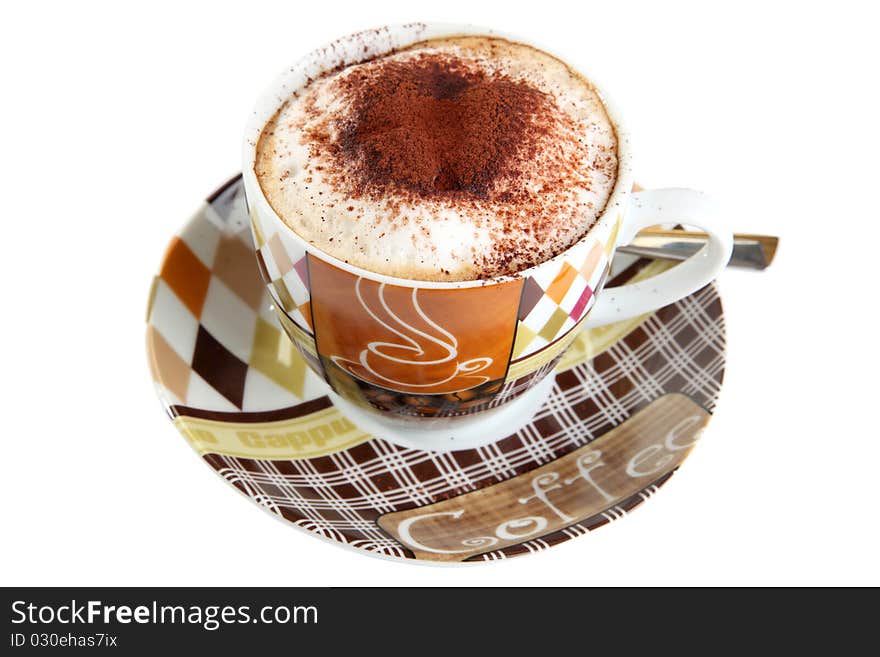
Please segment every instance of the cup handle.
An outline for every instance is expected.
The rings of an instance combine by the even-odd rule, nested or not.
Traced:
[[[631,206],[619,231],[617,245],[628,244],[642,228],[664,223],[681,223],[700,227],[708,236],[707,244],[695,254],[672,269],[640,282],[604,289],[584,322],[584,328],[597,327],[645,314],[677,301],[710,283],[726,265],[732,253],[733,241],[731,232],[725,228],[722,214],[718,205],[701,192],[688,189],[671,188],[639,191],[631,194]]]

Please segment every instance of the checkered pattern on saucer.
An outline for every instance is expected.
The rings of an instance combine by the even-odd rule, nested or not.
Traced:
[[[252,243],[241,186],[236,178],[215,194],[169,246],[158,276],[154,279],[148,313],[148,351],[153,375],[167,404],[222,411],[252,411],[291,406],[301,402],[315,382],[310,383],[306,365],[280,327],[264,285],[255,269]]]

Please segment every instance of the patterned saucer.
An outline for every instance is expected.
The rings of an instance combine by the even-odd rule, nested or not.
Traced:
[[[552,394],[527,425],[513,435],[478,449],[436,452],[405,448],[361,431],[327,399],[325,383],[313,374],[279,326],[256,263],[239,176],[214,193],[169,245],[149,297],[147,351],[157,391],[176,427],[211,468],[254,502],[292,524],[324,538],[374,555],[439,562],[488,561],[538,551],[589,531],[619,517],[649,497],[679,467],[707,423],[719,393],[725,365],[725,332],[721,301],[714,284],[651,315],[581,333],[558,365]],[[650,277],[670,265],[659,262],[622,262],[618,257],[610,285]]]

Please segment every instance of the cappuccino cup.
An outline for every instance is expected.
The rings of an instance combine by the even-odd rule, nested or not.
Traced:
[[[243,148],[243,179],[258,263],[282,325],[312,370],[327,383],[329,396],[360,428],[410,446],[472,447],[509,434],[526,421],[549,393],[554,367],[580,331],[644,315],[687,296],[712,281],[729,260],[733,242],[717,205],[702,193],[688,189],[633,190],[632,147],[619,112],[602,88],[574,61],[517,37],[469,25],[422,23],[382,28],[345,37],[311,53],[286,70],[259,100],[248,123]],[[617,246],[627,244],[642,228],[665,223],[693,224],[709,235],[706,245],[691,258],[650,279],[615,287],[604,287]],[[487,120],[505,120],[487,159],[466,166],[455,163],[458,136],[444,122],[454,115],[455,127],[480,115],[485,97]],[[431,96],[426,109],[411,126],[379,104],[383,93],[399,93]],[[387,150],[409,142],[406,130],[415,130],[416,154],[399,166],[388,165]],[[547,98],[573,93],[579,113],[550,115]],[[529,67],[550,72],[533,77],[539,91],[528,91]],[[363,129],[369,119],[386,130],[379,134]],[[330,95],[341,89],[352,96],[341,100]],[[388,75],[405,76],[393,84],[384,83]],[[294,136],[283,134],[287,125],[297,125]],[[584,158],[575,143],[593,150]],[[536,176],[557,186],[534,184]],[[474,136],[466,125],[461,140]],[[540,217],[541,231],[528,222]],[[314,172],[303,167],[320,160]]]

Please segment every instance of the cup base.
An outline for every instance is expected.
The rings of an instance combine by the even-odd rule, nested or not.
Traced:
[[[334,405],[361,430],[406,448],[442,452],[477,448],[493,443],[514,433],[527,424],[551,394],[556,377],[551,374],[516,399],[497,408],[465,416],[442,418],[389,418],[361,407],[341,397],[330,389],[327,394]]]

